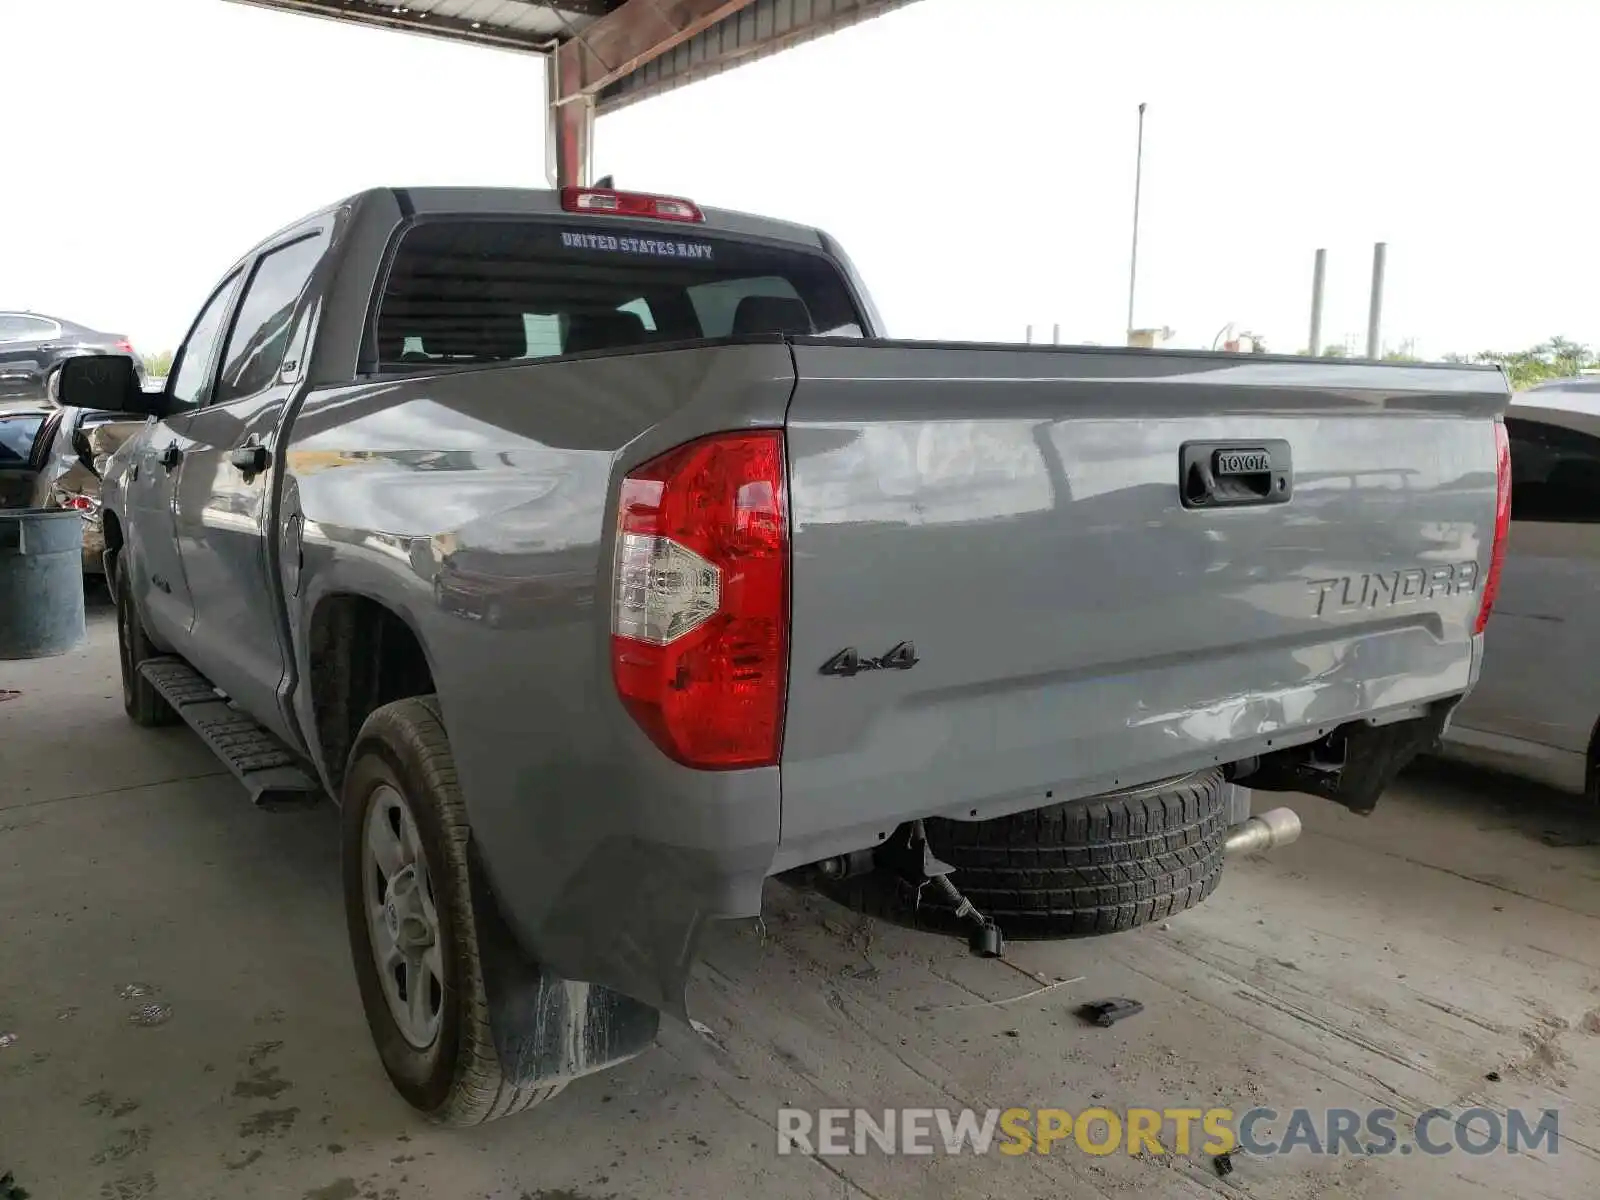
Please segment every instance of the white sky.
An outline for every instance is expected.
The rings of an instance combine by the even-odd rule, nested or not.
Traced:
[[[1137,102],[1148,101],[1137,324],[1174,327],[1179,345],[1207,345],[1229,320],[1287,351],[1305,344],[1313,249],[1330,249],[1324,338],[1364,337],[1371,242],[1390,243],[1385,342],[1415,339],[1421,353],[1521,347],[1555,334],[1600,344],[1600,240],[1595,237],[1597,91],[1590,59],[1600,40],[1600,3],[1570,0],[920,0],[906,9],[599,121],[595,168],[630,186],[822,225],[846,244],[897,336],[1019,340],[1030,321],[1043,338],[1060,321],[1064,341],[1120,342],[1124,322]],[[447,183],[544,186],[542,70],[539,60],[203,0],[0,0],[0,132],[6,178],[0,192],[0,307],[28,307],[131,335],[143,350],[171,348],[219,274],[256,240],[305,212],[369,185]]]

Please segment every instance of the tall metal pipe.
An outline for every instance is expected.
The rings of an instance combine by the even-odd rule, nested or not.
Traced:
[[[1127,319],[1127,342],[1131,344],[1134,325],[1135,298],[1142,181],[1142,145],[1146,104],[1142,101],[1138,107],[1138,127],[1136,157],[1136,171],[1131,252],[1130,257],[1130,278],[1128,290]]]
[[[1375,360],[1381,358],[1381,324],[1387,243],[1379,242],[1374,245],[1367,339],[1367,358]]]
[[[1310,328],[1308,346],[1308,353],[1314,357],[1321,353],[1321,330],[1325,283],[1326,249],[1318,248],[1315,253],[1310,316]]]

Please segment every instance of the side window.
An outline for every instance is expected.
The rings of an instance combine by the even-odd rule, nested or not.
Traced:
[[[539,358],[562,354],[563,341],[562,321],[559,314],[524,313],[522,317],[525,331],[527,352],[526,357]]]
[[[213,403],[223,403],[241,396],[254,395],[273,385],[283,361],[296,307],[326,246],[326,236],[318,233],[270,251],[258,260],[242,298],[223,357]]]
[[[1557,523],[1600,524],[1600,439],[1569,429],[1534,420],[1509,418],[1506,423],[1512,458],[1512,520]]]
[[[644,327],[649,332],[656,333],[657,327],[653,313],[647,300],[641,297],[618,306],[618,311],[630,312],[638,316]]]
[[[30,413],[17,416],[0,416],[0,466],[15,467],[26,465],[30,459],[36,439],[44,419],[43,414]]]
[[[0,342],[45,340],[59,333],[59,326],[52,321],[24,314],[0,314]]]
[[[217,290],[204,308],[179,352],[169,386],[172,399],[183,406],[192,407],[203,403],[207,396],[214,361],[223,330],[223,322],[241,281],[241,275],[236,273]]]
[[[719,280],[691,286],[687,289],[704,338],[719,338],[729,336],[733,330],[735,315],[741,301],[753,295],[797,302],[802,299],[788,279],[772,276]]]

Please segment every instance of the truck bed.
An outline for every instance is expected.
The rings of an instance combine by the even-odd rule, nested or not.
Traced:
[[[1491,370],[1218,355],[799,339],[794,345],[797,385],[786,416],[793,526],[792,658],[782,772],[780,869],[880,841],[899,821],[925,815],[988,818],[1310,742],[1347,720],[1415,716],[1426,703],[1464,693],[1474,676],[1474,626],[1494,527],[1496,450],[1492,419],[1507,403],[1504,379]],[[1285,495],[1243,506],[1185,505],[1181,451],[1192,443],[1287,450]],[[840,670],[838,654],[873,661],[906,642],[914,649],[880,669]]]

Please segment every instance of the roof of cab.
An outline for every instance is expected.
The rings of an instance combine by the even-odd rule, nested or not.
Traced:
[[[691,228],[711,233],[792,243],[814,250],[831,248],[820,230],[799,224],[735,211],[699,206],[705,222],[695,223],[567,212],[561,208],[559,191],[545,188],[476,187],[450,186],[402,187],[373,187],[347,196],[303,214],[260,239],[228,269],[229,276],[265,247],[313,221],[344,209],[359,211],[375,199],[397,207],[403,213],[479,215],[484,216],[560,216],[568,220],[600,223],[621,219],[680,230],[686,236]]]
[[[473,187],[434,186],[414,188],[398,187],[389,189],[403,207],[419,213],[458,213],[464,215],[558,215],[574,220],[604,222],[619,219],[605,215],[570,213],[562,209],[559,191],[541,188]],[[708,232],[792,242],[815,248],[822,246],[822,237],[816,228],[764,216],[723,209],[700,206],[705,223],[657,222],[665,228],[702,229]],[[623,218],[650,224],[650,218]]]

